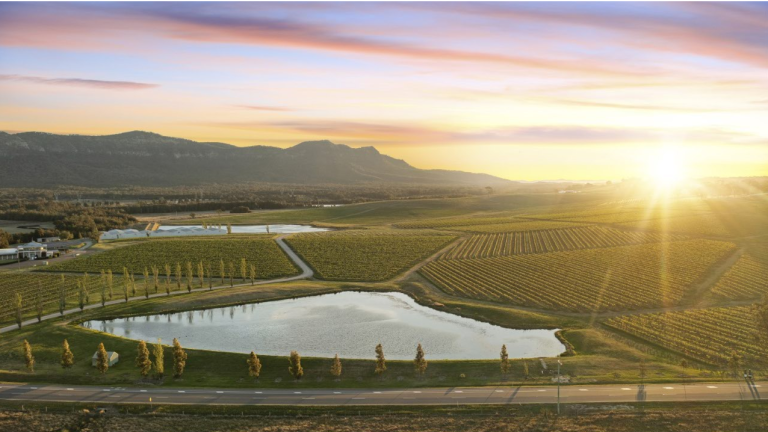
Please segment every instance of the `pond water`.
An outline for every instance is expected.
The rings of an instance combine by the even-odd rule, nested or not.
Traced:
[[[167,344],[176,336],[184,347],[246,353],[252,350],[262,355],[288,355],[291,350],[297,350],[302,356],[331,357],[338,353],[341,358],[373,358],[376,344],[382,343],[387,359],[413,359],[418,342],[422,344],[428,359],[498,359],[501,345],[506,343],[510,358],[551,357],[563,352],[564,348],[554,335],[556,330],[520,330],[508,329],[421,306],[403,293],[343,292],[332,294],[214,309],[101,321],[97,320],[85,322],[83,326],[131,339],[154,341],[159,337]]]
[[[320,232],[329,231],[329,228],[320,228],[307,225],[277,224],[273,225],[232,225],[232,233],[247,233],[251,234],[260,233],[293,233]],[[185,228],[203,227],[200,225],[166,225],[158,227],[158,230],[169,230],[181,228]],[[226,227],[225,223],[222,228]]]

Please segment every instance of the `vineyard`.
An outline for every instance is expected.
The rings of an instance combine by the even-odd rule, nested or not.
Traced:
[[[678,304],[688,292],[692,284],[705,275],[709,268],[735,249],[734,244],[707,240],[690,240],[618,247],[491,258],[435,261],[423,267],[420,272],[447,293],[452,295],[531,307],[575,311],[606,311],[655,307]]]
[[[504,233],[480,235],[474,235],[444,255],[441,259],[466,259],[542,253],[596,248],[600,248],[667,241],[686,240],[684,236],[665,236],[659,233],[647,233],[621,230],[596,226],[583,226],[578,228]]]
[[[681,233],[695,235],[718,236],[729,236],[731,232],[721,219],[715,215],[699,214],[701,215],[684,216],[628,222],[620,224],[621,226],[660,232]]]
[[[663,347],[680,353],[692,358],[714,365],[724,365],[733,350],[744,356],[746,364],[765,364],[768,357],[768,352],[763,345],[755,343],[755,336],[758,332],[756,321],[750,306],[740,307],[700,309],[675,312],[625,316],[608,319],[605,324],[611,327],[633,335]]]
[[[759,298],[768,292],[768,245],[752,246],[723,276],[712,290],[712,294],[721,298],[734,300],[753,299]]]
[[[410,222],[399,223],[394,225],[396,228],[409,229],[432,229],[451,228],[470,225],[501,224],[505,224],[525,221],[525,219],[517,219],[512,216],[495,216],[491,217],[459,217],[435,219],[427,219]]]
[[[448,244],[456,238],[452,236],[417,233],[413,234],[407,233],[403,234],[379,232],[352,231],[350,232],[313,233],[296,235],[285,239],[290,245],[315,271],[318,278],[330,280],[370,281],[386,280],[411,267]]]
[[[0,322],[10,321],[16,312],[15,300],[16,292],[22,295],[22,309],[25,317],[33,315],[36,310],[36,294],[40,292],[40,301],[43,307],[44,313],[58,311],[61,286],[66,289],[66,309],[73,308],[79,304],[79,292],[77,286],[77,281],[85,281],[91,304],[99,301],[102,282],[99,274],[91,274],[86,278],[82,275],[67,275],[63,276],[50,274],[5,272],[0,275]],[[123,281],[116,274],[113,278],[114,295],[119,296],[121,292]]]
[[[223,238],[153,239],[64,262],[44,268],[42,271],[75,272],[96,272],[109,269],[116,274],[122,274],[124,266],[130,273],[139,274],[155,265],[162,269],[167,263],[173,267],[178,263],[184,266],[189,262],[196,266],[202,261],[206,274],[216,277],[222,276],[221,261],[225,264],[224,273],[228,275],[230,271],[230,264],[235,268],[235,277],[239,277],[242,258],[246,260],[247,267],[254,263],[256,270],[256,279],[266,279],[297,274],[298,270],[270,236],[229,236]]]
[[[476,233],[522,232],[527,231],[549,229],[554,229],[585,226],[585,224],[576,222],[566,221],[543,221],[528,219],[508,217],[479,217],[475,218],[452,218],[420,221],[404,223],[394,225],[398,228],[417,229],[429,228]]]

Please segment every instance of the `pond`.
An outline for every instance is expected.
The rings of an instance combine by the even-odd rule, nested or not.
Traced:
[[[130,339],[153,341],[160,337],[167,344],[176,336],[185,347],[211,350],[247,353],[252,350],[263,355],[288,355],[291,350],[297,350],[302,356],[331,357],[338,353],[341,358],[373,358],[376,344],[381,343],[388,359],[410,360],[414,357],[417,343],[421,343],[429,359],[498,359],[501,345],[506,343],[510,358],[553,357],[565,350],[554,334],[556,330],[523,330],[507,329],[422,306],[403,293],[344,292],[303,298],[179,313],[125,318],[106,321],[96,320],[85,322],[83,326]]]
[[[232,225],[232,233],[246,233],[250,234],[265,233],[278,233],[276,234],[289,233],[322,232],[331,230],[327,228],[322,228],[306,225],[278,224],[273,225]],[[203,227],[200,225],[165,225],[159,227],[158,230],[170,230],[182,228],[188,228]],[[226,225],[222,225],[222,229],[226,227]]]

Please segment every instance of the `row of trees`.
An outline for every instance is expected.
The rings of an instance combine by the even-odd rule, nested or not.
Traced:
[[[154,368],[155,378],[162,378],[164,374],[164,353],[161,338],[152,346],[152,354],[154,360],[150,358],[150,351],[145,340],[139,340],[135,365],[139,369],[141,377],[147,377]],[[178,340],[173,338],[173,356],[174,378],[180,378],[183,374],[188,356]],[[301,380],[304,374],[300,354],[296,351],[290,351],[288,372],[297,380]],[[97,349],[96,368],[102,374],[106,374],[109,367],[109,358],[103,343],[100,343]],[[423,375],[426,371],[428,364],[422,345],[418,344],[415,357],[413,361],[416,374]],[[246,361],[248,369],[249,376],[256,378],[260,376],[262,365],[257,355],[252,350]],[[67,338],[63,341],[60,365],[65,369],[71,368],[74,364],[74,355],[71,351]],[[375,349],[376,360],[374,373],[380,376],[387,370],[386,361],[382,345],[378,344]],[[25,338],[22,346],[25,365],[29,372],[34,372],[34,366],[35,362],[31,346]],[[508,356],[506,346],[502,345],[501,354],[501,370],[503,374],[508,373],[511,366]],[[342,373],[342,363],[337,353],[330,370],[331,375],[339,379]]]

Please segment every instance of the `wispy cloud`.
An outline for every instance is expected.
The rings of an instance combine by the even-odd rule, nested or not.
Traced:
[[[290,108],[273,106],[253,105],[234,105],[235,108],[246,109],[244,110],[261,111],[286,112],[295,111],[294,109]]]
[[[158,87],[158,85],[154,84],[126,81],[114,81],[76,78],[49,78],[11,74],[0,74],[0,81],[17,81],[26,82],[49,85],[72,86],[111,90],[135,90],[148,89]]]

